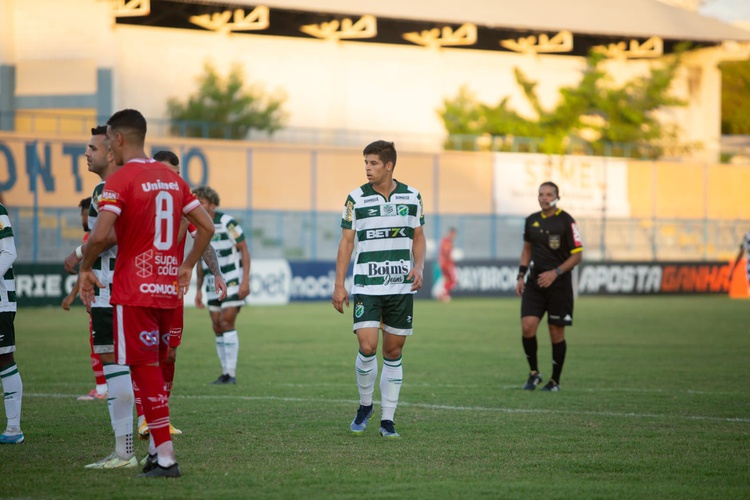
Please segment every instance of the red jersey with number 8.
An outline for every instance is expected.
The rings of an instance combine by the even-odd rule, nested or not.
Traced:
[[[118,250],[113,279],[111,304],[172,309],[178,306],[178,268],[184,257],[180,254],[183,248],[178,240],[180,223],[182,216],[199,207],[200,203],[192,193],[187,183],[179,176],[160,162],[144,158],[132,160],[120,168],[106,180],[100,203],[100,211],[109,211],[118,215],[114,226],[118,243]]]

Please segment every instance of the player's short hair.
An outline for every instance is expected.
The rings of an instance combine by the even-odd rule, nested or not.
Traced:
[[[113,114],[106,123],[112,129],[125,135],[129,135],[136,143],[141,144],[145,142],[145,137],[147,130],[147,124],[145,119],[139,111],[132,109],[123,109]]]
[[[157,152],[153,156],[154,160],[162,162],[166,162],[175,167],[179,167],[179,159],[176,154],[170,151],[166,150],[162,150]]]
[[[382,140],[379,140],[371,143],[364,148],[363,153],[363,157],[372,154],[377,154],[384,165],[391,161],[395,170],[397,155],[394,143]]]
[[[107,126],[105,125],[102,125],[91,128],[91,135],[106,135],[107,133]]]
[[[548,181],[543,183],[538,187],[540,188],[544,186],[548,186],[553,188],[555,191],[555,196],[558,197],[559,197],[559,190],[558,186],[554,183],[550,181]]]
[[[78,205],[82,210],[88,210],[90,206],[91,202],[91,199],[92,198],[89,197],[81,199]]]
[[[200,199],[204,199],[215,206],[219,206],[220,200],[218,193],[213,189],[207,186],[200,186],[193,189],[192,191],[195,196]]]

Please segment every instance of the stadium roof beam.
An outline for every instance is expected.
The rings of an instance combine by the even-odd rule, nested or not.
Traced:
[[[262,3],[246,0],[116,0],[135,5],[150,4],[150,13],[138,17],[122,16],[122,8],[115,11],[117,23],[185,29],[199,29],[237,33],[245,31],[249,34],[335,40],[351,40],[364,43],[417,44],[425,47],[505,51],[529,54],[556,54],[586,56],[594,47],[611,57],[626,58],[647,58],[672,53],[681,42],[690,42],[693,48],[716,46],[728,42],[750,43],[750,32],[720,21],[654,0],[607,1],[603,0],[525,0],[521,2],[506,0],[471,0],[461,3],[445,0],[432,0],[428,3],[387,0],[372,2],[345,0],[317,0],[314,7],[304,0],[269,0]],[[266,13],[256,19],[248,20],[256,11]]]

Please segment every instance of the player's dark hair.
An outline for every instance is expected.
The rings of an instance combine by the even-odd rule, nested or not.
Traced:
[[[153,159],[157,161],[163,162],[167,162],[171,165],[175,167],[179,167],[179,159],[175,153],[165,150],[156,152],[153,156]]]
[[[91,128],[91,135],[106,135],[107,133],[107,126],[105,125],[100,125],[102,126],[98,126]]]
[[[388,162],[392,162],[394,170],[396,165],[397,155],[394,143],[382,140],[378,140],[366,146],[363,151],[363,157],[372,154],[377,154],[380,159],[385,166]]]
[[[217,192],[211,188],[207,186],[200,186],[191,190],[195,196],[200,199],[204,199],[218,207],[221,201]]]
[[[542,183],[539,187],[547,186],[552,187],[555,191],[555,196],[558,197],[559,197],[559,190],[558,186],[554,183],[550,181],[549,181]]]
[[[81,199],[78,205],[82,210],[88,210],[90,206],[91,202],[91,199],[92,198],[89,197]]]
[[[145,142],[145,137],[147,130],[147,126],[146,121],[142,114],[138,111],[133,109],[124,109],[113,114],[106,123],[111,129],[124,135],[129,135],[135,143],[142,144]]]

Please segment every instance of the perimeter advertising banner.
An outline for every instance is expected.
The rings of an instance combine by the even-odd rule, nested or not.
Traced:
[[[576,271],[575,281],[579,295],[646,295],[669,294],[727,294],[730,288],[730,264],[723,262],[692,263],[680,262],[657,263],[649,262],[614,263],[602,262],[581,265]],[[303,301],[330,301],[335,277],[335,262],[288,261],[284,259],[259,259],[252,262],[251,294],[247,301],[249,305],[280,305]],[[68,275],[61,264],[14,264],[18,307],[47,306],[59,306],[63,298],[71,291],[77,277]],[[451,294],[456,297],[491,297],[514,296],[518,266],[516,261],[462,261],[457,263],[458,284]],[[438,266],[430,261],[425,270],[423,289],[415,296],[419,298],[435,298],[443,282]],[[195,305],[195,282],[185,296],[185,305],[191,307]],[[351,276],[348,275],[346,287],[351,290]]]

